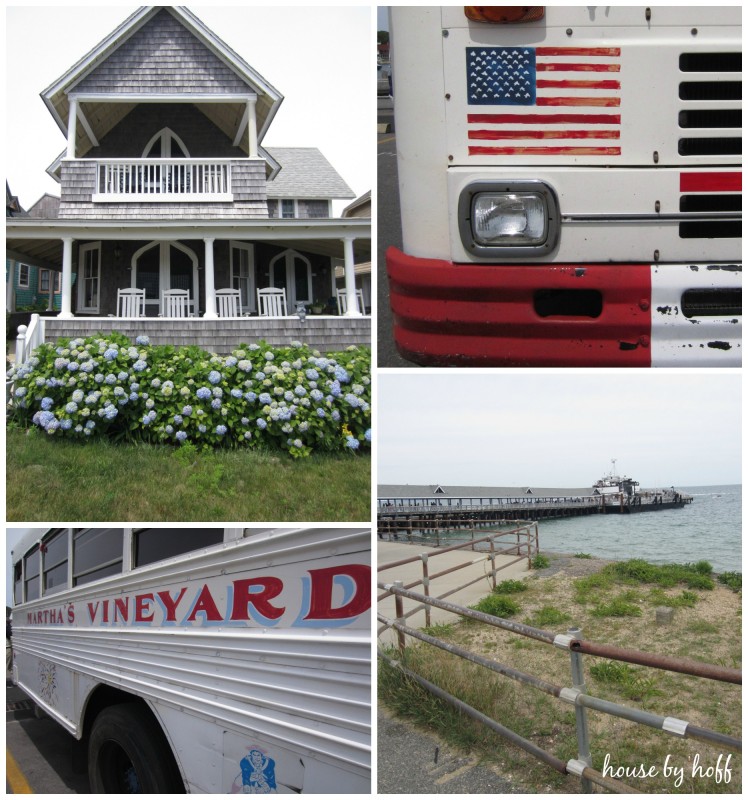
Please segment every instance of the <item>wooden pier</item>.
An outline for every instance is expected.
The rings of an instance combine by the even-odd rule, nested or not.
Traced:
[[[662,492],[643,493],[630,497],[623,495],[603,495],[595,497],[546,498],[531,498],[480,506],[457,505],[453,499],[449,506],[436,503],[432,505],[382,505],[377,511],[378,531],[381,538],[390,538],[391,534],[403,533],[414,538],[449,529],[477,529],[495,526],[503,522],[510,524],[517,520],[536,521],[597,514],[632,514],[680,508],[692,502],[691,496],[669,490]]]

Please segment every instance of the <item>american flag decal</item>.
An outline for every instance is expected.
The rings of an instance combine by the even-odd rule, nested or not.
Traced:
[[[467,114],[469,155],[523,155],[542,156],[565,155],[620,155],[621,104],[620,89],[620,48],[542,47],[466,47],[468,106],[482,106],[485,113]]]

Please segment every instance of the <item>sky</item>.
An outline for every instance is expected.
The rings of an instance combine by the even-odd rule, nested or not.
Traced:
[[[487,486],[586,487],[612,470],[611,459],[616,459],[616,472],[639,481],[642,487],[736,484],[741,482],[741,381],[740,374],[620,371],[520,373],[461,370],[405,373],[401,370],[378,375],[377,460],[378,484],[434,484]]]
[[[369,6],[306,7],[224,5],[188,5],[198,18],[284,95],[284,100],[262,144],[271,147],[317,146],[359,197],[373,188],[373,159],[375,130],[375,51],[372,12]],[[6,13],[6,134],[5,153],[6,179],[26,209],[47,192],[59,196],[59,185],[44,172],[65,147],[66,140],[39,95],[139,7],[104,3],[86,6],[44,5],[7,6]],[[349,201],[339,203],[340,211]]]

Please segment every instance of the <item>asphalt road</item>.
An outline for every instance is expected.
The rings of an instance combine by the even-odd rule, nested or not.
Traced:
[[[396,153],[395,127],[392,100],[387,97],[378,97],[377,104],[377,123],[390,123],[391,133],[378,134],[377,201],[378,228],[377,238],[377,367],[417,367],[413,363],[405,359],[397,352],[392,333],[392,316],[389,297],[389,288],[384,254],[388,246],[402,247],[402,241]]]
[[[48,718],[36,718],[32,704],[22,690],[14,686],[6,675],[6,752],[11,755],[18,769],[18,774],[9,768],[6,773],[6,793],[27,793],[29,788],[35,794],[91,793],[87,775],[74,772],[72,765],[72,754],[74,739],[60,725]]]

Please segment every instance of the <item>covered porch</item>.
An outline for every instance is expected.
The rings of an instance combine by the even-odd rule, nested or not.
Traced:
[[[148,334],[154,343],[199,344],[215,351],[215,346],[274,337],[279,345],[293,339],[310,340],[302,333],[314,331],[321,350],[329,339],[350,344],[370,344],[370,320],[356,291],[355,264],[371,258],[369,219],[284,219],[147,222],[122,220],[92,221],[15,218],[6,220],[7,258],[61,272],[62,297],[60,314],[42,320],[45,340],[107,330]],[[270,287],[282,290],[286,307],[270,313],[258,304],[258,290]],[[164,291],[185,291],[188,299],[184,318],[175,319],[164,301]],[[117,294],[124,289],[140,289],[145,300],[136,313],[124,311]],[[230,290],[238,301],[229,309],[217,300],[223,290]],[[344,288],[336,287],[335,265],[344,267]]]

